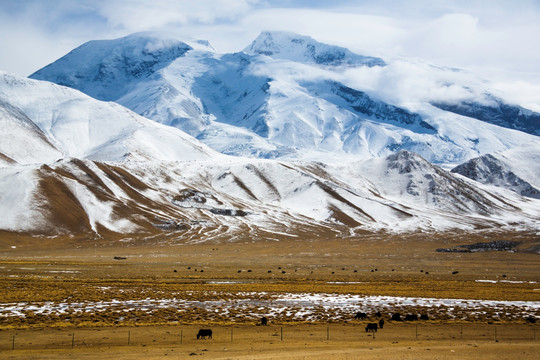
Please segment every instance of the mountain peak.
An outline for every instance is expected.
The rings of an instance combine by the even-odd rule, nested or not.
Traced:
[[[249,46],[242,50],[249,54],[256,54],[269,56],[275,58],[307,63],[314,63],[320,65],[338,66],[342,65],[355,66],[386,66],[385,62],[379,58],[358,55],[343,47],[321,43],[308,36],[305,36],[294,33],[281,31],[263,31]]]
[[[498,158],[502,155],[485,154],[485,155],[472,159],[455,167],[450,172],[457,173],[484,184],[493,185],[511,190],[523,196],[540,199],[540,190],[535,187],[512,171],[511,167]],[[533,149],[532,153],[535,154]]]
[[[111,40],[97,40],[87,42],[53,63],[34,73],[29,77],[39,80],[53,79],[58,84],[78,89],[99,100],[115,101],[129,91],[133,82],[150,76],[194,48],[164,33],[152,32],[139,32],[125,37]],[[73,72],[66,72],[66,69],[77,69]]]

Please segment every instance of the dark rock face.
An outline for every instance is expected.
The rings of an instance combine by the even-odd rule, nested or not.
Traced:
[[[505,104],[502,100],[489,96],[489,99],[492,100],[490,105],[483,105],[477,102],[465,101],[455,104],[440,102],[431,104],[443,110],[452,112],[461,115],[470,117],[493,124],[503,127],[518,130],[535,135],[540,135],[540,114],[531,111],[518,106]]]
[[[436,131],[432,126],[425,122],[419,114],[409,112],[408,110],[384,103],[384,102],[374,100],[365,93],[345,86],[337,83],[333,83],[332,87],[336,94],[345,100],[351,106],[354,111],[380,120],[391,121],[408,125],[417,124],[427,130]]]
[[[484,242],[480,242],[472,244],[463,245],[459,245],[452,248],[440,248],[436,249],[436,252],[449,252],[466,253],[484,251],[505,251],[514,252],[516,247],[521,242],[505,240],[499,240],[501,241]]]
[[[346,108],[363,117],[369,117],[375,120],[386,123],[391,123],[397,125],[417,125],[416,132],[435,133],[436,129],[426,122],[419,114],[411,112],[405,108],[401,108],[373,98],[366,93],[346,86],[339,82],[333,81],[325,81],[323,82],[303,82],[301,85],[313,94],[341,107]]]
[[[210,209],[210,212],[217,215],[234,216],[241,216],[241,217],[249,215],[248,214],[248,213],[242,210],[230,209]]]
[[[540,190],[535,188],[531,184],[519,177],[513,172],[502,162],[492,155],[488,154],[483,156],[470,160],[458,166],[451,170],[452,173],[457,173],[484,184],[488,184],[506,188],[511,190],[523,196],[540,199]]]

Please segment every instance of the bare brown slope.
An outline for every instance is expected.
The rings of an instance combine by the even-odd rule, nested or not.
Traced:
[[[122,176],[117,175],[117,168],[104,164],[96,163],[105,174],[98,174],[90,169],[84,161],[73,159],[67,162],[51,165],[43,165],[37,171],[39,181],[35,191],[36,205],[42,212],[47,220],[37,232],[44,235],[57,234],[95,234],[84,206],[70,188],[69,183],[76,184],[94,195],[96,200],[112,208],[111,221],[128,220],[137,226],[132,231],[149,234],[159,232],[156,228],[152,226],[152,221],[156,218],[158,210],[173,215],[178,215],[173,213],[174,208],[172,205],[168,206],[150,200],[141,194],[130,185],[134,184],[139,188],[149,188],[126,171],[121,169]],[[131,196],[126,199],[119,199],[99,176],[110,176],[118,187]],[[108,229],[102,224],[97,223],[94,228],[99,234],[109,237],[117,237],[114,232]],[[129,179],[129,185],[125,180]]]
[[[44,224],[44,231],[48,233],[57,233],[59,229],[72,233],[83,233],[91,231],[91,227],[86,213],[82,205],[76,197],[66,185],[66,184],[46,170],[50,170],[44,167],[37,189],[37,194],[38,202],[48,220],[47,224]]]

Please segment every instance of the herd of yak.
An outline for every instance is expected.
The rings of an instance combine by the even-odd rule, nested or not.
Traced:
[[[419,316],[414,314],[407,314],[403,319],[399,313],[393,313],[390,319],[393,321],[408,321],[425,320],[429,320],[428,315],[424,314]],[[377,332],[378,329],[383,329],[385,322],[386,321],[382,318],[382,314],[378,310],[375,314],[375,317],[379,319],[378,323],[376,322],[366,324],[365,332]],[[197,334],[197,339],[201,339],[212,338],[212,329],[200,329]],[[357,312],[354,317],[354,319],[359,320],[364,320],[368,318],[367,314],[363,312]],[[268,320],[264,315],[260,320],[260,325],[264,326],[268,325]],[[536,317],[530,316],[524,320],[528,323],[536,323]]]
[[[428,320],[429,318],[427,315],[423,314],[419,316],[414,314],[407,314],[403,320],[400,313],[394,313],[391,317],[391,321],[414,321],[419,319],[422,320]],[[378,329],[383,329],[385,322],[381,314],[378,310],[375,315],[379,319],[378,323],[368,323],[365,329],[366,332],[377,332]],[[362,320],[367,319],[367,314],[363,312],[357,312],[354,318],[358,320]]]
[[[412,321],[420,319],[421,320],[428,320],[428,316],[424,314],[420,315],[420,318],[418,315],[410,314],[406,315],[403,320],[399,313],[394,313],[391,317],[391,321]],[[385,322],[380,312],[379,311],[375,313],[375,317],[379,318],[378,323],[368,323],[365,329],[366,332],[377,332],[378,329],[383,329]],[[197,334],[197,339],[203,339],[212,338],[212,329],[200,329]],[[366,313],[362,312],[357,312],[354,317],[354,319],[359,320],[364,320],[368,317]],[[264,315],[260,320],[260,325],[264,326],[268,325],[268,320]]]

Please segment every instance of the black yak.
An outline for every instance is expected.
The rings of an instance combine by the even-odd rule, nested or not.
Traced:
[[[197,339],[201,339],[199,338],[206,339],[207,337],[211,339],[212,339],[212,330],[210,329],[200,329],[197,334]]]
[[[355,316],[355,319],[365,319],[367,318],[367,314],[362,312],[357,312]]]
[[[418,316],[415,314],[407,314],[405,317],[405,321],[414,321],[418,320]]]
[[[377,332],[378,327],[377,323],[368,323],[365,329],[366,332]]]

